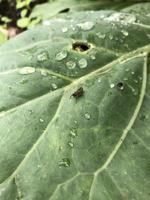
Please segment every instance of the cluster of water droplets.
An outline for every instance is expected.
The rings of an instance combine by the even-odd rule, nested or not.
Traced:
[[[70,140],[68,141],[67,146],[72,149],[73,147],[74,149],[74,140],[77,136],[77,130],[78,129],[74,128],[70,130],[69,136]],[[59,166],[60,167],[70,167],[71,166],[71,162],[70,158],[66,157],[64,158],[62,158],[61,162],[60,160],[58,164]]]
[[[124,13],[115,13],[111,14],[108,18],[107,16],[106,20],[112,22],[114,21],[117,22],[122,22],[124,24],[135,23],[136,21],[136,16],[132,14]]]
[[[78,27],[85,31],[86,31],[90,30],[94,27],[95,23],[90,21],[86,21],[88,22],[85,22],[77,24]]]

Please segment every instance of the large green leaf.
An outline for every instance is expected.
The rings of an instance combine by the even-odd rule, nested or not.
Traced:
[[[150,3],[140,3],[144,1],[138,0],[140,1],[134,0],[130,0],[126,1],[122,0],[117,0],[117,4],[116,1],[108,0],[62,0],[57,0],[55,1],[50,1],[46,3],[40,4],[34,7],[34,8],[31,13],[30,18],[39,18],[43,21],[50,18],[58,16],[58,14],[64,13],[67,12],[81,11],[88,10],[114,10],[126,12],[133,12],[139,14],[148,14],[150,9]],[[149,1],[150,0],[146,1],[149,2]]]
[[[149,63],[148,55],[150,51],[150,17],[110,11],[102,12],[79,12],[60,19],[50,20],[50,26],[41,26],[26,32],[11,40],[0,48],[0,127],[0,200],[13,200],[17,199],[30,200],[117,200],[123,199],[148,200],[150,196],[149,189],[150,183],[149,128],[150,116],[149,109],[149,95],[150,90]],[[79,92],[79,98],[72,96],[81,86],[84,91],[83,97]]]
[[[133,5],[133,2],[121,2],[116,3],[112,2],[112,0],[72,0],[58,0],[56,1],[50,2],[37,5],[33,10],[30,16],[30,18],[40,17],[43,20],[51,18],[56,16],[61,13],[68,12],[80,11],[89,10],[97,10],[110,9],[119,10],[123,8],[125,8],[130,5]]]

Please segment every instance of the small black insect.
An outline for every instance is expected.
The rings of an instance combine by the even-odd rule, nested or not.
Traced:
[[[84,92],[83,87],[81,87],[75,91],[70,97],[71,99],[72,95],[76,100],[81,97],[83,96]]]

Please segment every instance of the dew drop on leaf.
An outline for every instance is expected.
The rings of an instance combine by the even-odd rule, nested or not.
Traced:
[[[112,40],[113,38],[113,36],[111,35],[109,35],[109,39]]]
[[[37,60],[40,62],[42,62],[48,59],[48,55],[47,52],[44,52],[38,55],[37,56]]]
[[[62,30],[63,34],[64,33],[68,31],[68,28],[67,27],[63,27]]]
[[[85,113],[85,115],[84,115],[87,120],[90,120],[91,116],[89,113]]]
[[[35,72],[35,68],[31,67],[24,67],[19,70],[19,74],[26,75],[31,74]]]
[[[56,55],[56,60],[59,61],[60,61],[67,57],[67,51],[65,50],[63,50],[57,54]]]
[[[74,144],[72,142],[68,142],[68,146],[72,148],[74,147]]]
[[[99,32],[95,34],[97,35],[97,37],[101,39],[103,39],[107,36],[106,35]]]
[[[76,129],[72,129],[70,132],[70,136],[74,138],[77,136],[77,132]]]
[[[124,36],[128,36],[129,34],[127,31],[123,30],[121,31]]]
[[[83,30],[88,31],[86,30],[90,30],[94,27],[94,23],[89,21],[82,23],[76,25],[79,27]]]
[[[98,78],[98,83],[101,83],[101,78]]]
[[[42,24],[46,26],[50,26],[51,24],[52,23],[48,20],[44,20]]]
[[[114,13],[108,17],[107,18],[106,20],[109,21],[120,21],[125,24],[132,23],[133,23],[137,20],[136,19],[135,15],[126,13]]]
[[[74,69],[76,67],[76,63],[72,61],[68,61],[66,64],[66,66],[70,69]]]
[[[40,122],[43,123],[45,121],[41,118],[40,117]]]
[[[115,86],[114,82],[113,84],[112,82],[110,85],[110,88],[114,88]]]
[[[90,58],[93,60],[97,59],[95,58],[97,57],[93,54],[94,55],[90,55]]]
[[[57,89],[59,87],[54,83],[51,84],[53,89]]]
[[[69,158],[64,158],[60,161],[59,162],[59,167],[70,167],[71,163]]]
[[[79,63],[79,67],[82,69],[87,67],[87,60],[85,58],[81,58],[83,59],[80,59],[78,63]]]

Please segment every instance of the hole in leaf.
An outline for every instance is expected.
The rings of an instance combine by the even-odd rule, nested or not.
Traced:
[[[124,83],[123,82],[119,82],[118,84],[117,82],[117,87],[119,90],[123,90],[124,88]]]
[[[61,13],[66,13],[70,11],[70,8],[66,8],[60,11],[58,12]]]
[[[90,45],[86,43],[80,42],[77,42],[73,43],[73,50],[80,52],[82,52],[87,51],[90,47]]]

